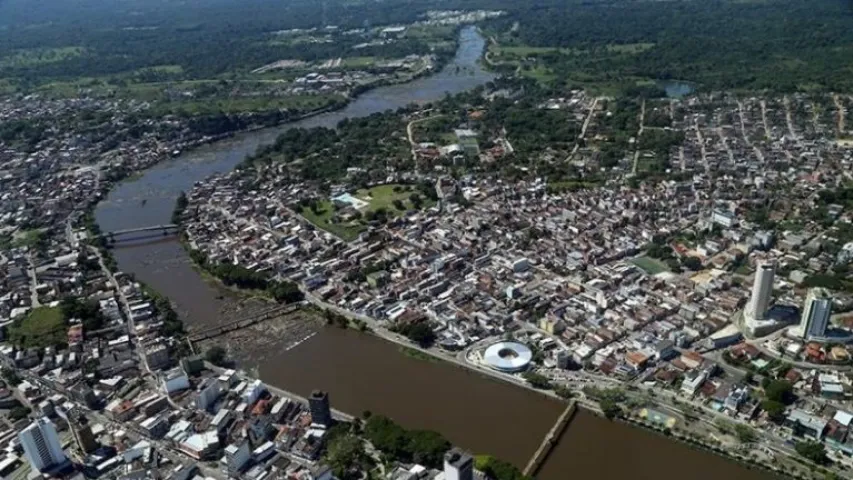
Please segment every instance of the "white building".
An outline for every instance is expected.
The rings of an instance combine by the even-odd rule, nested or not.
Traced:
[[[189,377],[179,368],[175,368],[165,373],[162,379],[164,391],[169,394],[190,388]]]
[[[473,458],[469,455],[455,448],[445,454],[444,459],[444,476],[445,480],[473,480]]]
[[[825,337],[826,331],[830,321],[832,306],[832,299],[824,288],[812,288],[808,292],[803,309],[800,323],[797,329],[797,335],[806,339],[821,338]]]
[[[772,296],[776,265],[775,262],[766,262],[758,265],[755,276],[751,297],[745,311],[745,315],[747,322],[757,320],[763,320],[766,312],[769,307]]]
[[[266,389],[263,383],[259,380],[255,380],[255,381],[248,385],[243,393],[243,397],[245,402],[249,405],[251,405],[257,401],[260,396]]]
[[[19,439],[33,471],[44,471],[57,466],[61,465],[67,461],[65,454],[61,447],[55,427],[49,419],[45,418],[40,418],[32,423],[19,434]]]
[[[196,398],[196,407],[201,410],[206,410],[213,406],[217,399],[220,397],[221,393],[220,383],[215,379],[211,378],[200,386]]]

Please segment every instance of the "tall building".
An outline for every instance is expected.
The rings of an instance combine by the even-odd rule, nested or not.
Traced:
[[[444,461],[444,470],[445,480],[473,480],[473,458],[464,452],[456,448],[453,448],[445,454]]]
[[[312,417],[312,423],[315,424],[322,425],[327,428],[332,425],[332,418],[329,400],[328,393],[320,390],[314,390],[309,399],[309,405]]]
[[[19,433],[19,437],[26,456],[33,470],[41,472],[66,463],[67,459],[61,447],[57,433],[54,425],[49,419],[43,418],[39,418]]]
[[[68,413],[67,420],[77,447],[83,452],[87,454],[93,452],[99,447],[87,418],[78,410],[73,410]]]
[[[806,339],[819,338],[825,337],[826,331],[830,320],[832,305],[832,299],[824,288],[812,288],[808,292],[804,305],[801,319],[798,331],[799,335]]]
[[[756,271],[751,297],[745,311],[746,320],[763,320],[766,312],[769,307],[773,291],[776,264],[772,261],[759,264]]]
[[[223,471],[231,477],[237,477],[250,460],[251,454],[248,441],[245,440],[238,445],[236,444],[229,444],[225,449],[224,464]]]

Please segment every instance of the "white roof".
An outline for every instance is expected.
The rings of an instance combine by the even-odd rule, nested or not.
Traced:
[[[845,426],[849,426],[853,418],[853,414],[844,411],[838,410],[833,419],[837,422]]]

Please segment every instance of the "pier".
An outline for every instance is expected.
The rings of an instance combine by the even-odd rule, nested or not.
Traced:
[[[566,408],[546,435],[542,442],[527,464],[523,471],[523,475],[532,477],[538,472],[545,460],[559,440],[577,409],[577,400],[571,399]]]

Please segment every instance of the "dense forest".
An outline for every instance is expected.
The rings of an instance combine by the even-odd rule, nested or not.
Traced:
[[[224,0],[173,2],[162,0],[131,0],[120,2],[104,0],[48,0],[41,2],[26,0],[5,0],[0,3],[0,77],[22,78],[31,83],[44,78],[65,78],[112,75],[124,72],[135,72],[152,67],[177,66],[182,68],[182,78],[205,78],[230,72],[243,72],[282,58],[309,60],[333,58],[365,39],[356,34],[344,35],[344,30],[400,23],[410,23],[424,18],[424,13],[445,3],[434,0],[419,2],[392,0],[377,2],[354,2],[347,0],[325,0],[321,2],[306,0]],[[358,52],[361,56],[381,55],[387,57],[399,57],[429,50],[420,38],[405,38],[391,44],[368,46]],[[291,43],[279,37],[278,33],[290,29],[308,29],[326,26],[338,27],[318,31],[318,35],[332,35],[333,41]],[[148,75],[165,75],[162,70],[143,72]],[[449,6],[460,6],[464,1],[446,2]]]
[[[776,91],[815,90],[853,90],[853,12],[850,2],[838,0],[771,0],[750,2],[729,0],[697,1],[648,1],[610,0],[582,2],[521,2],[512,15],[492,22],[491,29],[499,34],[501,46],[538,47],[517,50],[521,57],[536,57],[534,64],[547,66],[549,78],[580,85],[646,79],[678,79],[695,81],[706,89],[768,89]]]
[[[122,72],[175,77],[175,70],[144,70],[154,67],[179,66],[181,78],[204,78],[247,70],[283,57],[310,60],[332,57],[364,39],[356,35],[343,35],[349,29],[421,21],[427,11],[439,9],[502,9],[509,14],[486,25],[503,47],[515,48],[522,72],[569,86],[628,83],[646,79],[678,79],[698,81],[703,88],[794,90],[853,90],[853,12],[847,0],[766,0],[758,1],[724,0],[699,1],[593,0],[325,0],[318,2],[307,0],[190,0],[182,3],[163,0],[129,0],[121,2],[102,0],[3,0],[0,4],[0,76],[32,83],[48,78],[113,75]],[[360,54],[395,56],[424,51],[425,45],[417,38],[407,38],[392,44],[369,47]],[[334,41],[312,43],[277,41],[275,33],[283,30],[319,28],[337,26],[317,33],[332,36]]]

